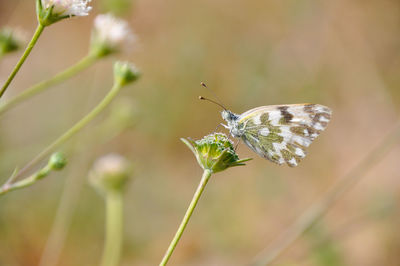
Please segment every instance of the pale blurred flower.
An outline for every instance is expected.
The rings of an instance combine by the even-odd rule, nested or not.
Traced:
[[[94,164],[90,173],[89,178],[90,183],[101,192],[107,192],[120,191],[124,186],[128,180],[132,172],[132,166],[130,162],[124,157],[118,154],[112,153],[99,158]]]
[[[52,14],[60,16],[84,16],[88,15],[88,14],[91,9],[91,7],[87,4],[92,1],[90,0],[41,0],[42,6],[44,9],[48,9],[53,8],[52,13]]]
[[[93,51],[102,56],[114,52],[118,51],[123,48],[124,45],[130,44],[136,40],[136,36],[132,33],[127,22],[114,16],[110,14],[101,14],[96,17],[94,21],[94,27],[92,35],[92,47]]]

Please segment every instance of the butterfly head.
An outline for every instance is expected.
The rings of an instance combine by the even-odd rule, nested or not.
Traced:
[[[227,125],[222,125],[226,128],[229,129],[230,133],[233,137],[241,137],[244,133],[244,132],[243,128],[239,128],[238,124],[239,116],[235,114],[228,110],[223,110],[221,113],[222,117],[227,123]]]
[[[223,119],[229,124],[237,120],[238,118],[238,116],[230,111],[228,110],[223,110],[221,113]]]

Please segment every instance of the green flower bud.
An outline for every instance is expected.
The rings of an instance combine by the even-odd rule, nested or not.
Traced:
[[[0,29],[0,56],[9,53],[13,52],[21,48],[26,41],[26,37],[25,34],[18,30],[14,30],[10,28],[5,28]]]
[[[116,154],[109,154],[100,158],[95,162],[91,171],[89,175],[89,180],[92,186],[99,190],[102,193],[114,192],[118,192],[122,191],[124,187],[132,173],[132,166],[130,162],[124,157],[120,155]]]
[[[195,155],[200,166],[205,170],[209,170],[213,173],[219,172],[231,167],[245,165],[244,162],[251,160],[251,158],[248,158],[240,160],[234,149],[232,141],[224,134],[220,133],[215,133],[203,137],[203,139],[195,141],[185,139],[181,139],[192,151]]]
[[[140,76],[140,73],[138,69],[132,64],[128,62],[122,62],[118,61],[114,63],[114,77],[115,81],[120,83],[121,85],[125,85],[132,82],[136,81]]]
[[[49,160],[48,165],[49,166],[51,170],[60,170],[64,168],[67,163],[67,161],[63,153],[59,152],[52,154]]]

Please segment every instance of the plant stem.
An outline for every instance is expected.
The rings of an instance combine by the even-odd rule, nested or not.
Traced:
[[[291,227],[290,227],[276,239],[276,241],[259,253],[256,257],[255,262],[251,265],[267,265],[271,263],[299,237],[316,223],[340,197],[352,187],[374,166],[383,159],[388,152],[393,149],[400,138],[400,124],[389,135],[385,137],[383,141],[378,145],[346,175],[342,178],[328,190],[322,198],[313,205],[299,217]]]
[[[95,54],[89,54],[79,61],[79,62],[63,71],[57,74],[51,78],[41,82],[29,88],[7,102],[0,105],[0,114],[5,112],[17,104],[39,93],[56,84],[66,80],[71,77],[87,68],[93,64],[98,58]]]
[[[7,184],[7,183],[0,187],[0,196],[4,195],[5,194],[14,190],[21,189],[30,186],[38,181],[48,175],[51,169],[49,165],[47,165],[42,169],[30,176],[13,184]]]
[[[185,229],[198,202],[205,188],[205,187],[209,180],[212,174],[210,170],[204,170],[204,172],[199,185],[188,208],[182,221],[180,225],[163,258],[160,264],[160,266],[165,266],[170,258]]]
[[[106,196],[106,234],[104,247],[102,260],[101,265],[104,266],[114,266],[118,265],[120,258],[122,247],[123,218],[123,199],[122,192],[118,191],[119,192],[108,192]]]
[[[0,91],[0,98],[1,98],[14,78],[21,67],[30,53],[44,29],[46,27],[39,23],[33,36],[22,56],[15,67]]]
[[[14,180],[19,177],[27,171],[34,165],[43,159],[50,154],[53,150],[61,145],[73,136],[78,132],[97,116],[97,115],[106,108],[119,92],[122,87],[121,83],[115,82],[112,88],[109,92],[97,106],[88,114],[78,122],[71,128],[52,143],[48,146],[40,153],[35,157],[27,164],[17,174],[10,177],[6,183],[6,184],[10,184]]]
[[[101,123],[94,131],[86,131],[81,135],[74,139],[74,143],[72,147],[72,153],[76,156],[75,159],[76,163],[72,164],[70,168],[70,172],[65,179],[62,194],[60,198],[53,223],[49,232],[50,232],[48,237],[38,266],[51,266],[58,265],[61,253],[65,245],[72,219],[76,210],[76,207],[79,202],[79,198],[82,192],[86,180],[81,177],[82,169],[85,169],[91,160],[91,156],[84,152],[83,149],[87,150],[94,148],[95,145],[103,144],[123,132],[127,128],[123,127],[116,127],[110,124],[108,120]],[[95,139],[92,138],[93,133],[100,136]],[[111,127],[115,131],[111,132]],[[84,147],[80,143],[85,143]],[[104,132],[109,132],[105,134]]]

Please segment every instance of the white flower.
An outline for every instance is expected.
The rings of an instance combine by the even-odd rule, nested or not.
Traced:
[[[87,4],[92,1],[90,0],[41,0],[42,6],[44,9],[48,9],[52,7],[53,7],[52,13],[55,15],[62,16],[84,16],[88,15],[89,12],[92,8]]]
[[[136,40],[136,36],[132,33],[126,21],[117,18],[110,14],[101,14],[96,17],[94,21],[94,29],[92,39],[93,45],[98,45],[105,49],[109,52],[113,52],[117,50],[121,49],[124,44],[131,43]]]

